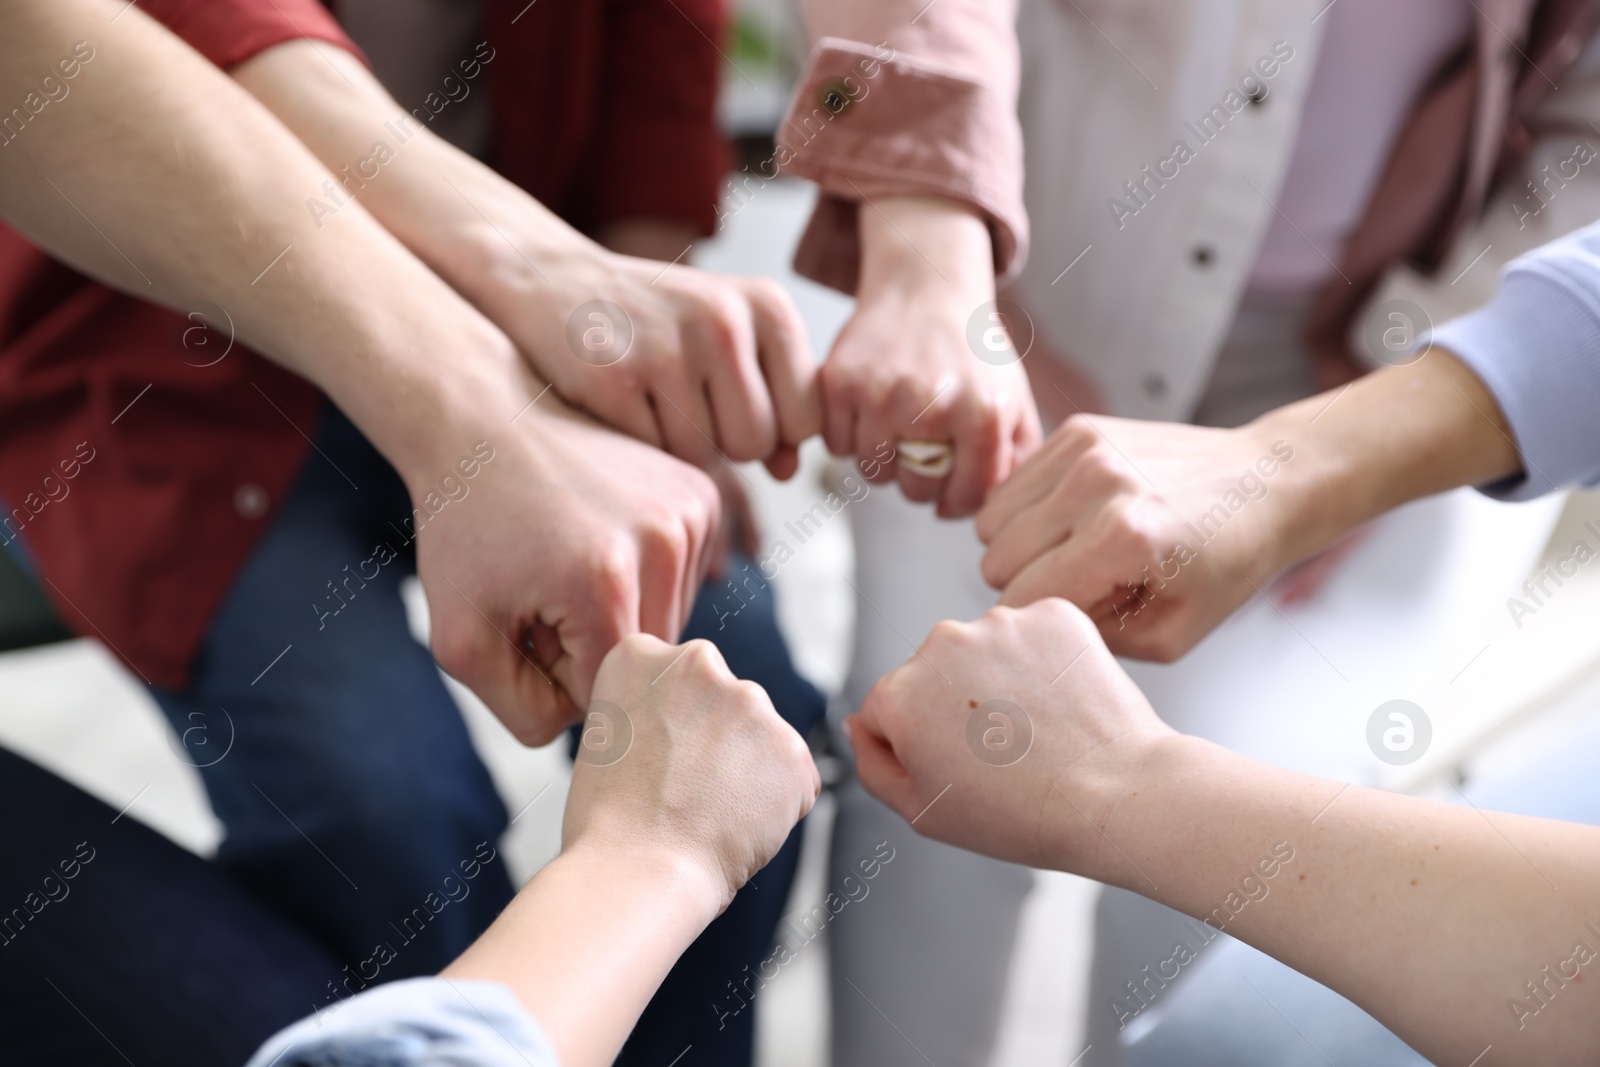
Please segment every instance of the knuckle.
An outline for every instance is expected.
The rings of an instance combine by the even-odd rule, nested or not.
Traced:
[[[589,564],[590,580],[595,597],[603,603],[611,603],[628,596],[636,581],[633,553],[620,539],[613,539],[597,548]]]
[[[639,660],[659,654],[666,647],[660,639],[642,632],[635,632],[622,637],[614,647],[614,652],[620,657],[629,661]]]
[[[1098,434],[1088,417],[1080,413],[1075,413],[1062,422],[1056,436],[1067,444],[1080,446],[1098,441]]]
[[[684,665],[695,671],[712,671],[724,666],[722,658],[715,645],[705,639],[694,639],[684,644],[682,655]]]
[[[936,624],[930,633],[929,638],[930,643],[937,642],[943,644],[962,644],[970,637],[970,629],[968,624],[949,619],[945,619]]]
[[[688,530],[684,523],[663,516],[646,523],[641,531],[640,539],[644,557],[652,561],[685,559],[689,546]]]
[[[441,619],[441,624],[435,627],[430,639],[431,648],[436,661],[449,675],[464,681],[470,674],[475,659],[474,652],[475,644],[468,633],[460,625],[446,624]]]

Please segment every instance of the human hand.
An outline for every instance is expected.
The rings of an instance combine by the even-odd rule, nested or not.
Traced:
[[[528,259],[506,256],[470,284],[469,296],[515,341],[538,375],[553,384],[563,398],[608,424],[706,469],[721,461],[764,461],[775,477],[788,478],[798,468],[798,445],[821,429],[822,419],[816,367],[799,314],[788,294],[773,280],[727,276],[613,253],[577,234],[542,234]]]
[[[872,456],[884,442],[898,448],[901,441],[949,442],[953,452],[953,468],[942,480],[925,477],[894,461],[875,468],[873,481],[897,477],[907,498],[920,502],[936,500],[941,517],[961,517],[976,512],[989,492],[1038,446],[1039,420],[1022,362],[1003,342],[1001,356],[979,359],[968,340],[969,322],[981,306],[995,301],[992,252],[985,223],[964,208],[944,201],[895,197],[859,207],[863,253],[857,311],[843,329],[821,373],[826,441],[834,455]]]
[[[1182,655],[1298,555],[1298,546],[1285,536],[1286,516],[1301,505],[1293,501],[1295,448],[1266,422],[1230,431],[1156,422],[1076,416],[1068,420],[1027,464],[994,493],[978,517],[977,532],[989,548],[982,564],[985,580],[1003,591],[1002,604],[1024,605],[1042,597],[1061,596],[1089,613],[1114,653],[1168,662]]]
[[[714,645],[700,639],[677,647],[643,634],[624,639],[606,657],[596,679],[563,822],[563,850],[598,848],[667,856],[704,874],[720,913],[746,881],[767,864],[820,794],[820,777],[807,747],[796,731],[779,717],[761,686],[734,678]]]
[[[1117,664],[1085,615],[1063,600],[1045,599],[1021,609],[996,607],[973,623],[940,622],[911,660],[878,682],[846,726],[856,750],[858,774],[865,788],[932,838],[1012,862],[1084,873],[1097,869],[1100,842],[1095,832],[1155,747],[1176,734],[1157,718],[1142,694]]]
[[[487,458],[470,483],[453,474],[443,488],[450,501],[418,534],[418,571],[431,610],[434,653],[441,667],[474,690],[524,744],[543,745],[577,719],[603,658],[619,640],[638,631],[675,641],[690,612],[713,551],[720,510],[718,492],[708,475],[656,449],[606,429],[546,396],[502,432],[486,435]],[[440,486],[409,478],[413,501],[440,500]]]
[[[232,72],[333,169],[369,154],[372,129],[410,129],[405,151],[384,163],[384,179],[363,185],[360,204],[516,343],[533,371],[568,401],[606,423],[703,467],[723,455],[735,461],[764,460],[777,476],[787,477],[797,465],[793,449],[822,427],[815,366],[794,304],[775,282],[722,276],[611,252],[570,227],[522,189],[413,122],[357,58],[344,51],[299,43],[278,46]],[[689,250],[687,241],[665,252],[673,226],[661,220],[636,219],[607,226],[602,236],[620,248],[681,258]]]

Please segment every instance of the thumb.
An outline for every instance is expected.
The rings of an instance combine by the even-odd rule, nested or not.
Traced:
[[[857,776],[868,793],[884,803],[908,820],[918,809],[915,787],[910,773],[900,761],[888,740],[875,730],[861,714],[846,719],[845,729],[855,750]]]

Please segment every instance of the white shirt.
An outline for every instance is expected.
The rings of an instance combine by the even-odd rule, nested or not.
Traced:
[[[1472,25],[1467,0],[1336,0],[1319,21],[1327,22],[1284,187],[1250,280],[1251,289],[1302,293],[1319,287],[1334,275],[1348,237],[1354,232],[1392,151],[1394,142],[1419,96],[1447,60],[1468,43]]]
[[[1315,169],[1321,142],[1309,140],[1297,151],[1324,40],[1336,15],[1364,0],[1340,0],[1320,18],[1328,0],[1023,0],[1019,23],[1022,57],[1021,117],[1026,147],[1026,198],[1032,226],[1032,252],[1016,286],[1041,335],[1095,380],[1113,414],[1137,418],[1188,419],[1194,411],[1277,218],[1275,203],[1300,212],[1300,194],[1285,195],[1293,162]],[[1536,219],[1524,224],[1509,210],[1521,180],[1510,181],[1476,230],[1463,236],[1433,279],[1393,270],[1372,303],[1397,296],[1418,302],[1435,324],[1489,300],[1501,264],[1600,215],[1600,182],[1571,181]],[[1368,117],[1386,131],[1361,150],[1365,163],[1341,162],[1344,207],[1315,213],[1319,244],[1340,244],[1380,168],[1409,101]],[[1600,71],[1574,70],[1534,117],[1569,120],[1536,139],[1530,168],[1570,157],[1581,120],[1600,107]],[[1356,70],[1356,82],[1386,80],[1391,100],[1424,82],[1450,34],[1441,22],[1412,23],[1410,13],[1393,18],[1412,35],[1405,46],[1418,60],[1405,74]],[[1431,11],[1450,0],[1394,0]],[[1376,53],[1370,40],[1353,46],[1358,57]],[[1343,76],[1332,81],[1331,106],[1337,107]]]

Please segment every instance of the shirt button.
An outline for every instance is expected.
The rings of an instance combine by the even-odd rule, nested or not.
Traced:
[[[1212,247],[1208,245],[1198,245],[1192,250],[1191,255],[1194,264],[1202,268],[1209,267],[1215,258],[1215,253]]]
[[[1142,384],[1145,393],[1152,399],[1160,399],[1166,395],[1168,384],[1164,376],[1159,373],[1151,373],[1144,378]]]
[[[820,103],[828,112],[836,116],[842,113],[850,107],[853,102],[853,94],[843,80],[835,79],[823,84],[819,96]]]
[[[235,509],[241,517],[252,520],[261,518],[267,512],[269,500],[267,492],[261,485],[252,482],[242,484],[236,488],[233,499]]]

